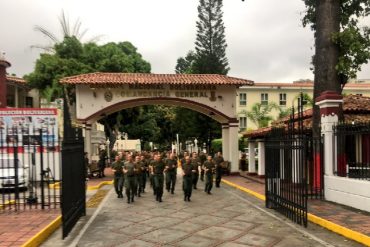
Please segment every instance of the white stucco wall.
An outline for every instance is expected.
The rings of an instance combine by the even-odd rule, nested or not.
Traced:
[[[365,211],[370,212],[370,181],[356,180],[342,177],[332,176],[325,176],[325,199],[330,201],[345,205]]]
[[[215,90],[171,90],[168,85],[165,85],[163,89],[158,90],[154,89],[129,89],[128,84],[118,88],[100,88],[92,89],[86,85],[77,85],[76,87],[77,95],[76,104],[77,112],[77,119],[82,120],[92,120],[91,116],[97,112],[106,108],[111,107],[104,113],[109,114],[122,109],[133,107],[140,105],[155,104],[177,105],[192,109],[209,115],[211,110],[192,103],[193,102],[208,106],[215,111],[221,112],[228,118],[236,118],[236,108],[235,104],[236,90],[236,86],[216,86]],[[123,104],[124,102],[139,99],[158,99],[158,101],[143,101],[139,103],[129,103]],[[219,116],[216,114],[213,118],[220,122],[227,122],[225,117]],[[107,101],[104,95],[108,92],[112,92],[112,97],[111,101]],[[163,97],[174,99],[174,102],[159,100]],[[210,98],[212,92],[215,92],[215,100],[211,102]],[[175,100],[186,100],[191,102],[186,103],[180,102]],[[201,92],[203,96],[199,96]],[[94,120],[98,119],[94,116]]]

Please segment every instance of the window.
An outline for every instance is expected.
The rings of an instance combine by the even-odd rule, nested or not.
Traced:
[[[245,130],[247,125],[247,118],[245,117],[240,117],[239,120],[239,126],[240,130]]]
[[[261,96],[261,104],[263,105],[267,105],[268,103],[268,94],[266,93],[262,93]]]
[[[240,93],[239,96],[239,105],[241,106],[245,106],[247,103],[247,97],[246,93]]]
[[[25,103],[27,108],[33,108],[33,97],[26,97],[25,99]]]
[[[286,106],[286,93],[280,93],[279,96],[279,102],[280,106]]]

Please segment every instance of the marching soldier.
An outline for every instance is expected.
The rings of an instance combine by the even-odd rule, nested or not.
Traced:
[[[193,165],[189,156],[187,156],[183,159],[185,159],[185,163],[182,165],[183,181],[184,200],[185,201],[191,201],[190,199],[192,192],[193,185],[192,182],[192,174],[196,172],[194,169]]]
[[[136,186],[135,183],[135,164],[133,163],[133,159],[131,154],[128,154],[127,157],[127,161],[125,162],[123,170],[125,175],[125,183],[127,199],[127,203],[135,202],[134,201],[134,195],[135,191],[134,190]]]
[[[154,162],[152,164],[152,169],[154,186],[153,186],[155,191],[156,199],[158,202],[162,202],[163,189],[164,183],[164,176],[163,172],[165,171],[165,165],[163,161],[162,162],[161,157],[158,153],[154,158],[155,158]]]
[[[192,173],[192,179],[193,189],[197,189],[197,183],[199,179],[199,173],[200,161],[196,152],[193,152],[193,156],[192,160],[193,170],[195,170],[196,171]]]
[[[140,156],[136,156],[135,159],[135,171],[136,185],[135,192],[139,198],[140,196],[141,198],[141,194],[143,190],[143,174],[145,174],[143,162],[141,160]]]
[[[220,152],[218,152],[217,155],[214,160],[216,167],[216,187],[220,187],[221,178],[222,174],[222,164],[224,161],[223,156],[222,158],[222,153]]]
[[[140,159],[143,165],[142,170],[143,168],[142,177],[142,191],[140,192],[145,193],[146,182],[147,180],[147,176],[149,168],[149,166],[147,160],[146,160],[144,155],[142,155],[141,154]]]
[[[204,163],[207,159],[207,156],[205,152],[204,153],[203,151],[199,157],[201,165],[201,169],[200,180],[203,181],[204,181],[204,177],[205,171],[203,167]]]
[[[171,153],[169,158],[166,161],[166,188],[169,193],[171,190],[171,194],[174,194],[175,185],[176,181],[177,167],[177,161],[175,158],[175,154]]]
[[[114,173],[114,187],[117,194],[117,198],[123,198],[123,192],[122,194],[123,186],[123,181],[124,183],[123,175],[124,177],[123,170],[123,164],[121,160],[119,155],[118,154],[115,158],[115,163],[114,161],[111,168]]]
[[[207,158],[207,161],[204,162],[205,180],[205,192],[208,192],[206,193],[211,194],[211,190],[213,186],[213,175],[215,168],[215,164],[213,160],[212,161],[212,156],[209,155]]]

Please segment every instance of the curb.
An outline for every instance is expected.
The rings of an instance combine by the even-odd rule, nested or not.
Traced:
[[[21,246],[23,247],[34,247],[38,246],[48,238],[53,232],[57,230],[62,223],[62,216],[58,216],[55,220],[53,220],[50,224],[45,227],[33,237]]]
[[[353,240],[366,246],[370,246],[370,237],[361,233],[342,226],[317,216],[310,213],[307,214],[309,221],[320,226],[345,237],[349,239]],[[222,181],[223,183],[247,193],[263,201],[267,200],[266,199],[264,195],[258,193],[251,190],[238,185],[229,181],[223,180]]]
[[[61,226],[62,222],[62,216],[60,215],[48,225],[41,230],[34,236],[21,246],[22,247],[35,247],[40,245],[53,233]],[[90,191],[99,189],[105,185],[109,185],[113,184],[113,180],[111,181],[105,181],[101,182],[97,185],[93,186],[89,186],[86,188]]]

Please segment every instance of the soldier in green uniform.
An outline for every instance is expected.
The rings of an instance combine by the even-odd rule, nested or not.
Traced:
[[[207,159],[207,156],[205,152],[202,152],[199,157],[201,165],[201,169],[200,180],[203,181],[204,181],[204,177],[205,171],[203,167],[204,163]]]
[[[125,183],[127,199],[127,203],[134,202],[134,190],[136,186],[135,183],[135,165],[131,154],[128,154],[127,156],[127,160],[124,164],[124,168],[123,169],[125,176]]]
[[[155,158],[154,162],[152,164],[153,179],[156,198],[156,199],[158,202],[162,202],[163,189],[164,185],[164,176],[163,172],[165,171],[165,165],[161,158],[161,156],[162,155],[158,154],[153,158]]]
[[[135,158],[135,170],[136,186],[135,191],[137,196],[140,197],[143,189],[143,174],[145,173],[144,170],[144,165],[139,155],[138,154]]]
[[[193,173],[192,177],[193,189],[197,189],[197,183],[199,179],[199,168],[201,164],[200,165],[200,160],[196,152],[193,152],[192,158],[193,170],[196,170]]]
[[[221,178],[222,174],[222,164],[224,161],[223,156],[222,158],[222,153],[220,152],[218,152],[214,160],[216,167],[216,179],[215,184],[216,182],[216,187],[220,187]]]
[[[208,156],[207,159],[208,160],[204,162],[205,180],[205,192],[208,192],[206,193],[211,194],[211,190],[213,186],[213,174],[215,169],[215,165],[214,161],[213,161],[211,156]]]
[[[145,193],[146,182],[147,180],[147,176],[149,168],[148,161],[146,160],[144,155],[141,155],[140,158],[141,161],[143,166],[142,169],[143,169],[142,176],[142,191],[140,192]]]
[[[192,174],[196,172],[191,161],[190,156],[187,156],[184,158],[186,163],[182,164],[183,182],[184,200],[185,201],[190,201],[190,199],[192,192],[193,185],[192,182]]]
[[[124,183],[123,175],[124,177],[123,170],[123,163],[121,160],[119,155],[118,154],[115,158],[115,163],[114,161],[111,167],[114,174],[114,185],[115,191],[117,194],[117,198],[123,198],[123,192],[122,194],[123,186],[123,181]]]
[[[153,195],[156,195],[156,193],[154,185],[154,179],[153,164],[155,160],[154,158],[155,156],[153,152],[151,155],[151,157],[149,161],[149,176],[150,186],[152,187],[153,191]]]
[[[171,194],[174,194],[174,191],[176,182],[177,168],[177,161],[175,157],[175,154],[171,153],[169,158],[165,160],[166,168],[166,188],[169,193],[171,190]]]

